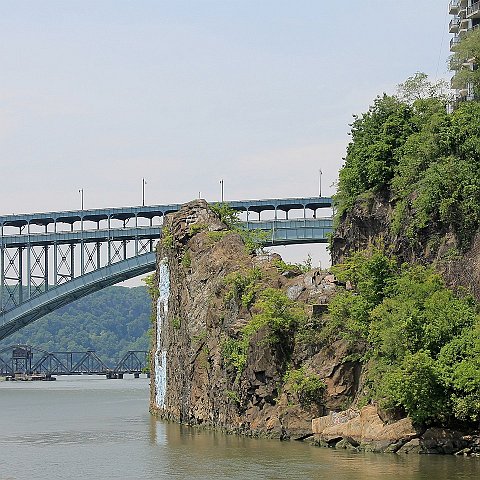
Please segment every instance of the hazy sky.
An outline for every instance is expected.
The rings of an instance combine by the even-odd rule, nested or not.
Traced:
[[[436,77],[447,76],[448,38],[447,0],[189,0],[40,0],[0,0],[0,151],[1,173],[0,214],[80,208],[79,187],[85,190],[85,208],[141,204],[142,177],[147,178],[146,203],[184,202],[201,195],[208,200],[220,200],[219,178],[224,178],[226,199],[318,195],[318,168],[324,171],[324,192],[329,194],[344,156],[352,114],[364,112],[377,94],[394,91],[396,85],[418,70]]]

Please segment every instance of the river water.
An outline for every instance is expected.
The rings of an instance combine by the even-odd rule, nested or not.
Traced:
[[[336,480],[419,479],[440,480],[480,478],[480,459],[434,456],[352,453],[319,448],[300,443],[246,438],[199,430],[155,420],[148,414],[148,379],[107,380],[101,377],[59,377],[56,382],[0,382],[0,479],[272,479],[332,479]]]

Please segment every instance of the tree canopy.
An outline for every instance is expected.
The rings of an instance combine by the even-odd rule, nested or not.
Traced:
[[[381,403],[386,408],[401,408],[419,424],[431,423],[449,424],[455,421],[480,421],[480,319],[477,306],[471,297],[448,289],[440,277],[432,268],[405,265],[400,268],[394,267],[396,260],[377,250],[358,252],[345,263],[334,268],[336,275],[343,280],[349,279],[353,282],[354,290],[345,290],[334,297],[329,306],[331,330],[335,335],[357,341],[362,340],[368,345],[364,361],[368,367],[366,397]]]
[[[351,131],[352,140],[348,146],[344,165],[340,171],[338,191],[336,198],[338,216],[350,210],[359,199],[371,196],[381,196],[393,206],[392,228],[396,233],[403,231],[411,239],[429,225],[435,227],[439,231],[453,229],[463,247],[468,245],[480,223],[480,104],[476,102],[463,102],[451,115],[445,110],[446,98],[442,96],[424,98],[424,92],[430,90],[425,78],[418,75],[403,84],[404,95],[408,100],[386,95],[376,98],[372,106],[364,115],[355,117]]]

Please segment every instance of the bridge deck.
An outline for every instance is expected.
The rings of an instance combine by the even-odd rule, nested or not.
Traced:
[[[161,237],[161,225],[139,226],[138,218],[152,219],[179,210],[180,204],[153,206],[52,212],[24,215],[9,215],[0,217],[0,323],[0,340],[48,313],[76,299],[105,287],[154,270],[155,266],[154,242]],[[234,210],[247,212],[245,228],[252,230],[262,230],[266,233],[265,246],[317,243],[326,243],[332,228],[332,218],[318,218],[317,209],[332,208],[332,199],[325,197],[296,198],[237,201],[228,203]],[[288,219],[289,210],[303,210],[303,218]],[[274,219],[259,220],[262,211],[275,211]],[[44,226],[44,233],[31,232],[30,225]],[[69,231],[64,231],[56,226],[62,223],[70,225]],[[89,221],[97,222],[97,228],[85,228]],[[287,219],[278,219],[277,211],[285,212]],[[251,220],[250,212],[258,213],[258,220]],[[124,228],[116,226],[112,220],[121,220]],[[10,234],[12,227],[19,227],[19,234]],[[306,209],[313,210],[313,218],[307,218]],[[129,219],[134,219],[131,226],[127,225]]]
[[[23,227],[30,224],[45,226],[55,223],[73,224],[82,220],[87,221],[99,222],[103,220],[112,219],[125,221],[136,217],[150,219],[163,216],[169,213],[177,211],[181,208],[182,204],[168,204],[162,205],[131,207],[121,207],[98,209],[92,209],[25,214],[16,214],[0,216],[0,227],[7,226]],[[252,211],[257,212],[278,210],[285,211],[296,209],[311,209],[330,208],[334,205],[331,197],[307,197],[305,198],[271,199],[255,200],[228,201],[229,206],[238,211]]]

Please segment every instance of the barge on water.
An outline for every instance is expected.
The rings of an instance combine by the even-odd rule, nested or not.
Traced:
[[[56,377],[52,376],[51,374],[39,373],[28,374],[24,373],[19,373],[11,375],[5,377],[5,381],[55,381]]]

